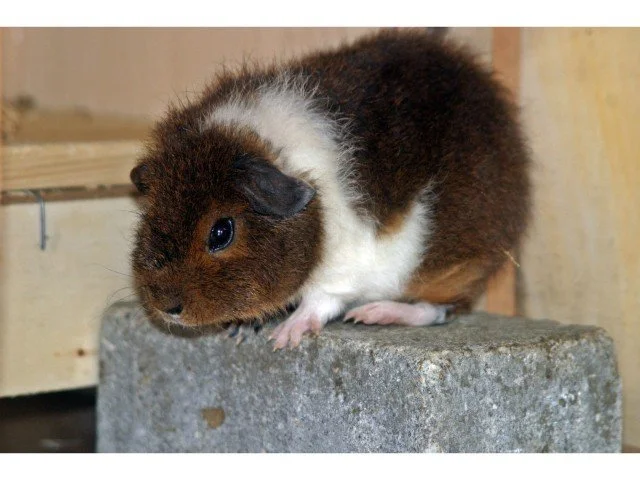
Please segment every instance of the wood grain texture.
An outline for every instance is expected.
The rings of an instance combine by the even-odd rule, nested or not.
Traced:
[[[376,29],[370,28],[8,28],[4,47],[6,71],[6,94],[9,99],[22,95],[32,96],[38,107],[46,109],[82,108],[94,113],[106,113],[154,118],[164,112],[168,101],[193,96],[225,64],[233,66],[244,61],[268,61],[288,58],[325,46],[333,46]],[[451,28],[448,34],[473,48],[483,60],[491,61],[491,28]]]
[[[6,143],[15,146],[23,144],[58,142],[81,142],[119,140],[142,140],[148,135],[151,126],[150,121],[134,117],[119,115],[97,114],[81,110],[70,110],[50,111],[38,109],[20,109],[14,107],[12,111],[13,115],[12,124],[6,133]]]
[[[2,197],[2,204],[36,200],[33,196],[25,193],[26,189],[39,190],[45,201],[68,199],[111,197],[115,194],[129,195],[132,190],[128,173],[134,165],[141,148],[141,142],[149,133],[151,123],[130,117],[90,114],[86,112],[25,110],[18,113],[8,139],[10,144],[2,149],[6,181]]]
[[[640,96],[637,89],[640,76],[640,29],[525,29],[523,39],[522,92],[525,124],[532,143],[535,161],[534,180],[535,204],[534,222],[521,257],[524,291],[524,309],[528,316],[554,319],[568,323],[593,324],[603,327],[614,338],[623,382],[624,443],[640,446],[640,274],[640,134]]]
[[[129,183],[129,173],[141,151],[143,145],[138,141],[107,141],[105,142],[83,142],[40,144],[9,146],[3,148],[5,170],[4,171],[4,190],[37,189],[60,187],[89,186],[123,184]]]
[[[494,28],[492,46],[493,55],[492,60],[493,68],[497,75],[511,92],[514,99],[518,101],[520,97],[520,53],[521,49],[520,42],[521,33],[519,28]],[[513,315],[517,314],[516,295],[516,263],[505,254],[505,262],[502,268],[488,281],[484,309],[489,312],[506,315]],[[517,252],[509,252],[513,257]]]
[[[92,187],[82,187],[39,189],[37,192],[44,202],[78,200],[106,199],[110,198],[123,197],[139,198],[140,194],[132,184],[125,184],[121,185],[112,185]],[[4,205],[30,203],[39,203],[40,199],[35,196],[32,190],[13,190],[4,192],[0,198],[0,204]]]
[[[237,65],[244,60],[270,61],[277,58],[282,59],[320,46],[336,45],[344,39],[352,39],[371,29],[361,28],[52,28],[9,28],[5,47],[6,93],[9,98],[26,94],[34,97],[38,107],[60,109],[81,107],[93,112],[148,116],[154,117],[164,112],[168,101],[191,95],[202,87],[223,64]]]

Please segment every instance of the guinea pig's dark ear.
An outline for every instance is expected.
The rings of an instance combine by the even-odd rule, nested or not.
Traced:
[[[236,183],[242,192],[246,195],[252,209],[259,214],[287,218],[292,216],[304,209],[313,198],[316,192],[310,185],[303,181],[285,174],[269,162],[263,159],[244,156],[234,162],[234,168],[239,171]]]
[[[132,169],[130,173],[130,178],[132,182],[136,187],[138,191],[142,194],[146,194],[149,189],[149,169],[147,165],[142,163]]]

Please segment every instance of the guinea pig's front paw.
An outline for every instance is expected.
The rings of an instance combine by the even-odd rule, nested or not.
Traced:
[[[262,328],[262,324],[250,325],[230,324],[225,330],[227,338],[234,339],[237,346],[244,341],[247,337],[253,331],[254,334],[258,334]]]
[[[292,348],[297,347],[300,343],[305,332],[312,332],[317,335],[321,330],[324,324],[316,315],[309,313],[299,313],[296,311],[286,320],[276,327],[269,337],[270,340],[274,340],[274,351],[285,347],[288,345]]]
[[[243,342],[246,337],[245,333],[242,328],[240,324],[231,324],[225,329],[227,338],[235,340],[236,346]]]

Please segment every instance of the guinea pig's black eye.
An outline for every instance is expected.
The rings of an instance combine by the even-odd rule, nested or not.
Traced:
[[[208,240],[207,246],[210,253],[213,253],[229,246],[233,240],[234,236],[234,223],[232,218],[224,218],[217,220],[211,229]]]

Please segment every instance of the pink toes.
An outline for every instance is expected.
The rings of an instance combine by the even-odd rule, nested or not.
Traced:
[[[433,305],[425,302],[412,304],[390,301],[379,301],[363,305],[349,311],[345,316],[345,321],[352,320],[356,323],[375,324],[383,325],[394,324],[410,326],[421,326],[445,322],[447,311],[451,309],[449,305]],[[299,346],[304,335],[310,332],[316,334],[320,332],[324,325],[317,313],[310,313],[310,310],[298,309],[286,320],[277,326],[268,338],[274,341],[274,351],[288,346],[292,348]]]
[[[421,326],[440,323],[444,322],[449,305],[434,305],[427,303],[422,303],[412,304],[389,301],[379,301],[370,303],[350,310],[345,316],[345,321],[353,319],[354,323],[376,324],[383,325],[394,324],[412,326]]]
[[[309,316],[295,315],[295,312],[291,317],[286,320],[276,327],[268,339],[274,340],[274,351],[285,347],[289,345],[291,349],[297,347],[300,343],[304,334],[310,332],[317,334],[320,332],[323,326],[322,322],[315,316]]]

